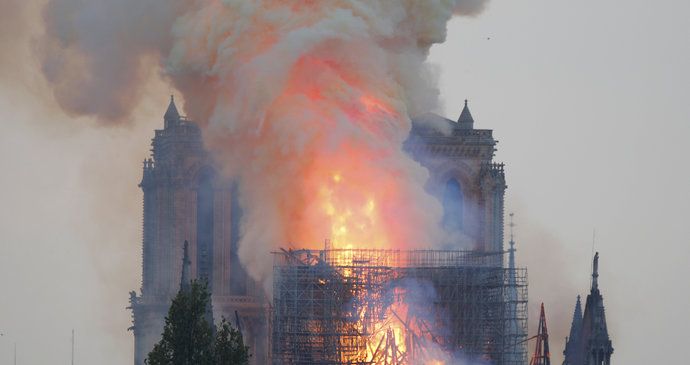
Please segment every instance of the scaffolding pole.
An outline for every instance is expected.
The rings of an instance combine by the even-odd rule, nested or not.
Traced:
[[[413,364],[415,359],[447,356],[486,360],[496,365],[525,365],[527,357],[525,345],[527,314],[527,274],[525,269],[508,269],[496,265],[496,255],[472,251],[324,250],[284,250],[274,254],[274,290],[272,322],[272,358],[274,364],[326,365],[347,364]]]

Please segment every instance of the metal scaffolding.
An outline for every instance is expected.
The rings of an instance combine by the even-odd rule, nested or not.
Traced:
[[[496,365],[522,365],[526,364],[527,274],[525,269],[512,269],[496,266],[498,252],[491,254],[467,251],[334,250],[284,250],[274,254],[274,291],[271,335],[273,364],[414,364],[455,359],[480,359]]]

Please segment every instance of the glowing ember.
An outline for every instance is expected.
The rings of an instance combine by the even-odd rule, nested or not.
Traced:
[[[331,180],[320,189],[318,197],[322,201],[323,212],[330,222],[331,231],[329,235],[334,248],[352,248],[355,244],[367,243],[373,247],[385,247],[388,241],[387,235],[379,224],[380,220],[380,214],[374,197],[363,192],[353,191],[342,173],[334,173]]]
[[[430,332],[430,325],[418,317],[415,312],[422,310],[422,308],[413,308],[408,304],[404,302],[407,296],[406,290],[399,288],[395,288],[393,293],[394,301],[385,309],[381,320],[367,326],[365,319],[360,317],[359,330],[367,339],[365,350],[354,358],[343,359],[347,362],[352,361],[363,361],[368,364],[385,365],[399,364],[444,365],[444,361],[438,359],[438,353],[444,354]]]

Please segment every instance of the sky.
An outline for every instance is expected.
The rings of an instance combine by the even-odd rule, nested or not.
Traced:
[[[690,174],[684,162],[690,151],[690,39],[689,4],[674,0],[613,2],[552,0],[494,1],[476,18],[456,18],[449,24],[447,42],[433,47],[429,59],[437,67],[444,107],[438,112],[455,120],[467,98],[478,128],[492,129],[499,142],[496,159],[506,163],[507,184],[506,211],[515,213],[518,264],[529,269],[530,324],[535,327],[540,303],[545,301],[554,363],[560,363],[563,340],[569,328],[576,295],[587,295],[593,246],[600,254],[600,280],[616,364],[686,363],[684,347],[688,340],[690,293],[687,289],[690,227],[687,222],[690,199]],[[0,95],[0,172],[0,196],[3,202],[0,213],[0,363],[11,363],[16,342],[19,364],[69,363],[71,330],[76,330],[76,363],[121,364],[131,362],[133,345],[126,294],[140,286],[141,193],[137,186],[154,128],[160,128],[168,97],[174,90],[155,73],[145,76],[148,81],[129,123],[105,127],[86,117],[67,115],[59,108],[39,70],[33,37],[40,31],[40,3],[4,0],[0,6]]]

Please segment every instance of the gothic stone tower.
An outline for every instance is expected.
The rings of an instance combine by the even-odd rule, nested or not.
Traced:
[[[445,215],[443,224],[447,230],[455,233],[453,240],[447,244],[449,249],[472,249],[484,252],[503,252],[504,196],[506,187],[503,164],[493,163],[496,142],[492,135],[492,130],[474,129],[474,120],[465,100],[465,105],[457,122],[432,114],[427,114],[414,119],[411,134],[405,145],[406,151],[430,171],[431,178],[427,189],[443,202]],[[499,255],[497,264],[501,264]]]
[[[232,182],[223,180],[217,173],[213,161],[203,147],[200,128],[194,123],[180,116],[172,98],[164,117],[164,128],[156,131],[152,143],[152,157],[144,161],[143,176],[140,186],[143,191],[143,267],[141,291],[138,295],[132,291],[130,300],[133,313],[133,330],[135,341],[135,365],[141,365],[154,344],[159,340],[171,298],[178,292],[182,268],[183,242],[189,241],[190,271],[191,278],[206,280],[211,291],[215,318],[234,319],[237,310],[241,321],[242,329],[258,364],[264,359],[261,349],[266,347],[263,341],[265,329],[265,308],[260,289],[248,277],[239,262],[237,254],[240,209]]]

